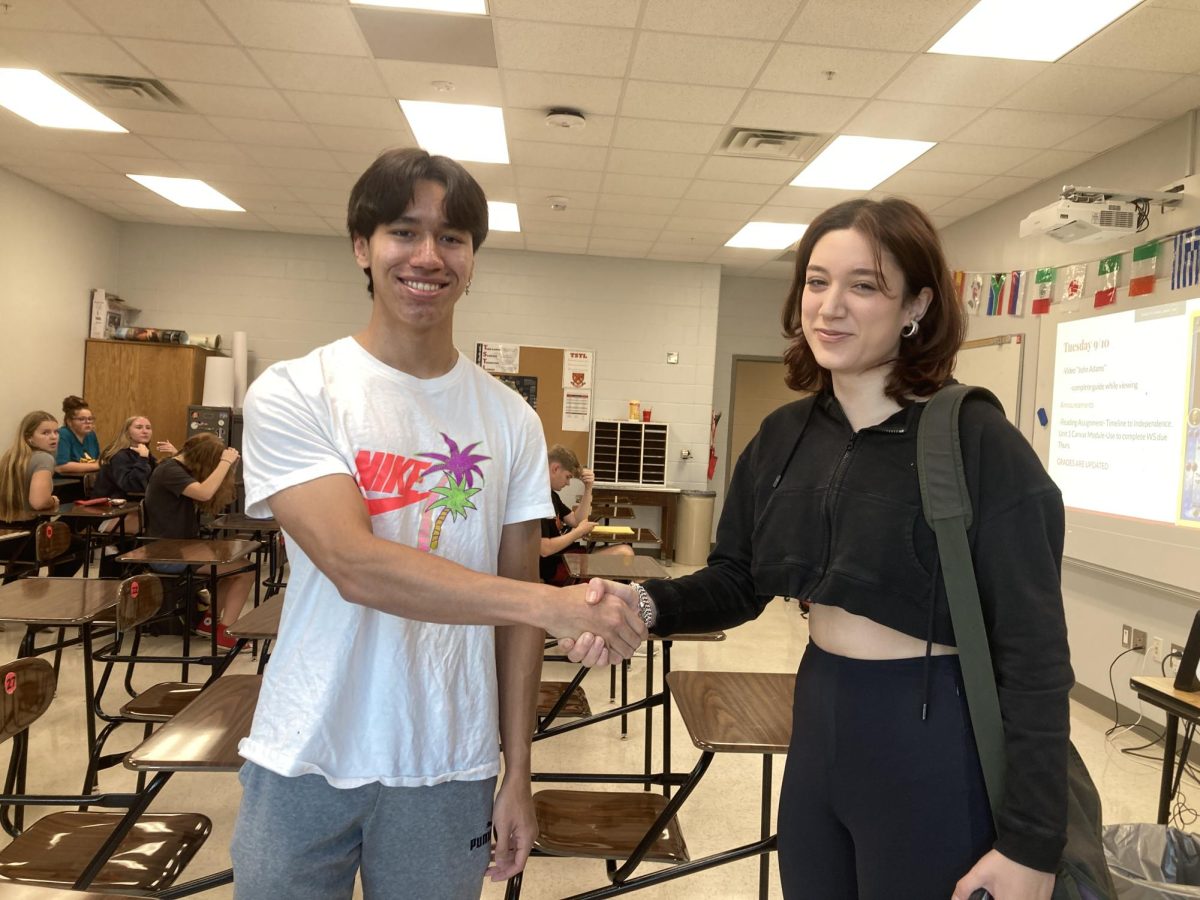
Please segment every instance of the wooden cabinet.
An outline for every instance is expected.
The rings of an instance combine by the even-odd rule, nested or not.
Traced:
[[[668,425],[664,424],[617,420],[599,420],[594,423],[592,451],[590,455],[597,482],[608,483],[665,485]]]
[[[187,407],[202,402],[205,362],[214,352],[203,348],[179,345],[90,339],[86,341],[83,395],[97,418],[96,428],[102,448],[115,438],[120,427],[130,415],[144,415],[152,421],[155,440],[168,440],[180,448],[187,437]]]

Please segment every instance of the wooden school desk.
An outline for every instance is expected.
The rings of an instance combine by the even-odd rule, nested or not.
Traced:
[[[1200,693],[1177,691],[1174,687],[1174,677],[1146,676],[1133,676],[1130,681],[1130,686],[1140,699],[1167,712],[1164,740],[1164,754],[1160,785],[1157,822],[1165,825],[1168,821],[1176,769],[1177,742],[1180,717],[1193,724],[1200,723]]]

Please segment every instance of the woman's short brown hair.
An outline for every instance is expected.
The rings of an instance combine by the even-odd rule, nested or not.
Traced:
[[[821,213],[808,227],[798,245],[794,276],[782,314],[783,334],[792,342],[785,353],[788,386],[795,390],[815,391],[831,387],[829,372],[818,364],[804,337],[801,324],[801,306],[810,258],[817,242],[829,232],[851,229],[860,233],[873,247],[876,273],[885,289],[889,289],[882,273],[882,252],[888,251],[904,276],[904,300],[909,300],[928,287],[933,295],[919,322],[918,334],[901,340],[899,353],[885,385],[886,395],[904,405],[911,396],[930,396],[952,375],[958,350],[965,337],[966,323],[937,232],[927,215],[912,203],[895,197],[879,201],[861,199],[844,202]]]

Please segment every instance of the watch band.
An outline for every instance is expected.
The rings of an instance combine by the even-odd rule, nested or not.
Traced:
[[[637,605],[637,613],[645,625],[649,629],[655,616],[657,609],[652,597],[642,584],[632,583],[632,587],[638,598]]]

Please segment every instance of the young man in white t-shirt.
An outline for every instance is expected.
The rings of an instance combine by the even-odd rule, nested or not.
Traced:
[[[616,597],[585,603],[590,585],[558,590],[537,583],[540,520],[550,513],[544,439],[538,418],[521,398],[463,357],[453,345],[453,307],[470,286],[475,252],[487,234],[486,198],[475,180],[456,162],[417,150],[386,151],[360,178],[350,196],[348,223],[356,259],[367,275],[373,310],[365,331],[268,369],[245,398],[245,477],[249,515],[274,515],[289,539],[291,574],[276,647],[266,673],[251,733],[241,744],[243,797],[232,848],[238,900],[349,898],[360,870],[365,897],[478,897],[495,834],[493,881],[521,871],[537,834],[530,789],[530,751],[544,631],[564,639],[591,633],[603,639],[608,653],[589,662],[629,657],[645,635],[644,622]],[[504,778],[493,801],[503,744]]]

